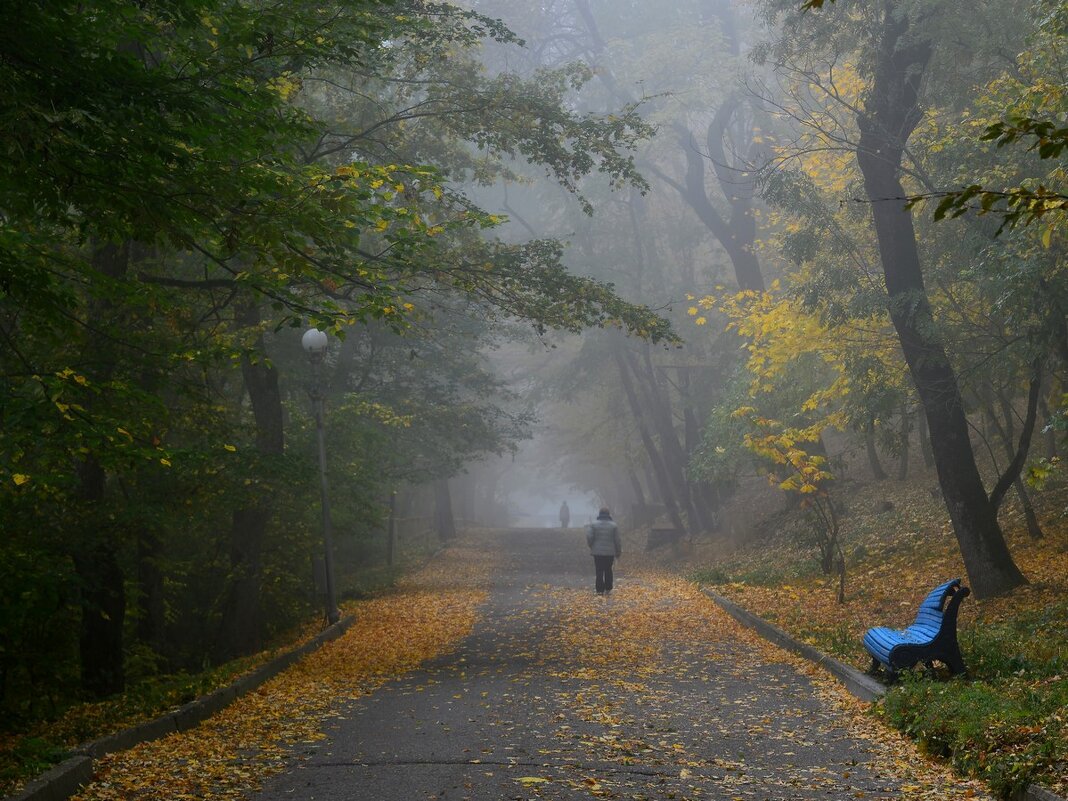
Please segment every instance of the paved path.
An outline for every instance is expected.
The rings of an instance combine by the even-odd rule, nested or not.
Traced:
[[[509,530],[488,537],[501,551],[493,589],[476,629],[454,653],[353,703],[341,718],[326,725],[327,739],[293,755],[286,771],[269,779],[255,801],[470,799],[587,798],[658,799],[808,799],[961,797],[926,766],[902,765],[900,755],[863,736],[849,716],[821,697],[807,676],[740,628],[685,584],[655,575],[629,575],[626,556],[617,569],[617,589],[609,599],[596,598],[592,590],[592,560],[586,553],[581,531]]]

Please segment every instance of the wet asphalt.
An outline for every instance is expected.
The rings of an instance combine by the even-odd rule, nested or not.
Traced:
[[[452,652],[350,704],[340,717],[325,723],[326,739],[294,752],[286,768],[250,798],[260,801],[411,801],[415,799],[730,799],[806,799],[899,798],[902,779],[886,769],[888,755],[846,723],[801,670],[775,657],[728,621],[656,627],[687,610],[658,607],[654,577],[629,573],[627,556],[616,567],[617,588],[608,599],[593,597],[593,564],[579,530],[532,529],[495,532],[485,542],[500,554],[492,589],[473,632]],[[628,635],[638,637],[623,659],[611,643]],[[724,616],[707,601],[687,598],[686,604],[707,604],[701,615]]]

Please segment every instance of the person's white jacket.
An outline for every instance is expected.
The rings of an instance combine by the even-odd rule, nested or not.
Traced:
[[[596,521],[587,526],[586,537],[591,554],[595,556],[612,556],[619,557],[621,553],[621,541],[617,525],[612,519],[599,517]]]

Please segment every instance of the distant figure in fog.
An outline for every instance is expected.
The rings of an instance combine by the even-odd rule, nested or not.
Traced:
[[[569,527],[570,519],[570,511],[566,499],[562,504],[559,512],[559,516],[561,527],[565,529]]]
[[[621,541],[618,527],[612,519],[608,507],[601,507],[597,520],[587,527],[586,540],[595,563],[596,577],[595,588],[598,595],[609,593],[613,587],[613,561],[621,556]]]

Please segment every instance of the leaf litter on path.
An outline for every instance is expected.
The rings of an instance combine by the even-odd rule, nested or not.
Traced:
[[[436,666],[421,680],[434,693],[442,673],[456,673],[465,698],[450,688],[446,702],[461,705],[487,738],[484,744],[455,743],[476,776],[498,782],[500,798],[736,799],[901,798],[917,801],[987,797],[978,783],[959,780],[947,767],[919,754],[913,744],[882,726],[821,671],[771,646],[734,622],[686,581],[653,571],[634,574],[606,600],[571,587],[543,584],[528,586],[518,604],[479,624],[497,635],[474,669],[464,655]],[[296,745],[322,738],[322,719],[340,714],[348,702],[454,646],[472,629],[489,570],[485,548],[457,551],[392,595],[355,605],[358,622],[345,635],[194,730],[109,757],[80,799],[198,798],[208,800],[243,797],[291,759]],[[477,691],[492,675],[504,689],[491,697]]]
[[[322,721],[338,714],[347,702],[366,694],[391,677],[405,673],[426,660],[446,652],[470,632],[479,605],[485,600],[490,563],[486,551],[454,546],[437,561],[399,585],[395,593],[346,605],[345,612],[356,618],[350,630],[195,728],[104,757],[96,766],[94,780],[75,797],[75,801],[134,801],[138,799],[237,799],[258,787],[264,778],[282,769],[294,745],[323,739]]]
[[[529,588],[529,605],[519,612],[531,627],[540,627],[538,653],[525,678],[532,682],[546,671],[562,684],[549,708],[556,714],[546,722],[556,746],[538,752],[554,770],[550,781],[527,784],[530,798],[572,798],[574,789],[584,788],[584,797],[697,799],[706,797],[747,799],[842,798],[899,798],[930,801],[952,798],[989,798],[979,782],[958,779],[948,767],[919,754],[914,744],[870,718],[864,708],[821,670],[763,641],[724,614],[686,580],[652,571],[636,574],[606,600],[582,590],[546,585]]]

